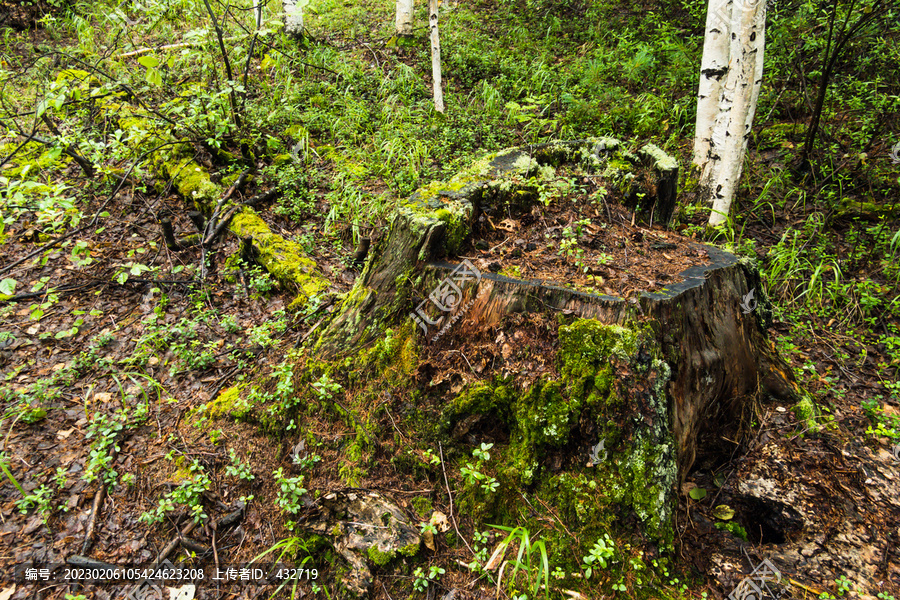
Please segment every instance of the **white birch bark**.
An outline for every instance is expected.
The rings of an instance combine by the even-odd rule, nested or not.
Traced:
[[[413,17],[413,0],[396,0],[396,30],[399,35],[412,35]]]
[[[711,195],[713,205],[708,224],[715,226],[727,220],[740,177],[762,79],[765,20],[765,0],[732,0],[725,38],[730,41],[727,47],[728,59],[723,81],[720,77],[715,118],[710,131],[708,99],[698,98],[698,120],[693,160],[701,167],[700,184]],[[701,73],[701,91],[704,86],[704,74]],[[701,121],[701,102],[704,110]]]
[[[435,109],[439,112],[443,113],[445,109],[443,99],[441,79],[440,49],[438,27],[438,0],[429,0],[429,21],[432,61],[433,85],[433,90]]]
[[[282,4],[285,16],[285,32],[292,36],[297,37],[301,36],[304,30],[303,13],[303,8],[307,5],[309,0],[283,0]]]
[[[709,0],[697,100],[697,112],[693,163],[701,167],[707,159],[720,99],[723,80],[728,69],[730,19],[732,0]]]

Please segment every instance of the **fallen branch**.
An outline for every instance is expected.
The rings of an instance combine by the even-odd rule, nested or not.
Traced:
[[[441,442],[439,442],[439,451],[443,475],[448,495],[450,506],[449,510],[451,521],[453,524],[458,539],[461,539],[472,554],[477,560],[477,556],[468,543],[465,537],[461,535],[454,515],[452,494],[447,476]]]
[[[117,55],[112,58],[120,59],[129,58],[142,55],[146,53],[185,48],[194,47],[205,44],[205,41],[194,41],[190,42],[183,42],[174,44],[170,44],[157,47],[150,47],[142,48],[129,52]],[[242,40],[248,36],[244,35],[232,36],[224,39],[229,42]]]
[[[275,187],[265,192],[257,195],[243,202],[243,205],[251,207],[273,199],[281,193],[280,188]]]
[[[74,160],[81,168],[84,173],[88,178],[92,178],[94,174],[94,165],[75,151],[70,143],[63,146],[63,152]],[[62,135],[56,126],[45,112],[40,117],[53,134],[59,137]],[[37,136],[31,136],[35,141],[49,145],[53,145],[53,140],[45,140]]]
[[[91,513],[87,525],[81,551],[83,555],[88,553],[93,543],[93,539],[96,527],[97,517],[100,511],[100,507],[107,494],[107,486],[101,477],[99,488],[96,493],[92,505]],[[119,445],[113,442],[110,454],[110,465],[114,463],[117,457]]]

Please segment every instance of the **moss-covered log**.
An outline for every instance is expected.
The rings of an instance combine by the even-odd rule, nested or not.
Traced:
[[[318,271],[315,261],[305,256],[298,245],[273,232],[251,207],[241,207],[232,218],[228,228],[242,240],[250,238],[256,251],[255,258],[274,278],[287,288],[298,292],[298,301],[302,302],[328,288],[330,284]],[[160,161],[162,172],[171,179],[178,193],[195,204],[196,208],[204,212],[210,212],[225,192],[212,182],[206,170],[189,158]]]
[[[146,153],[146,161],[159,177],[170,180],[174,189],[198,211],[210,215],[226,191],[211,180],[209,172],[193,158],[193,145],[173,138],[168,130],[151,130],[147,128],[148,116],[144,110],[127,103],[128,98],[123,92],[101,101],[97,107],[104,116],[115,120],[127,135],[128,143],[136,149]],[[297,302],[301,304],[310,297],[320,293],[329,287],[330,283],[318,270],[314,261],[306,256],[300,246],[273,232],[251,207],[243,206],[234,212],[229,227],[230,231],[242,239],[250,238],[256,250],[256,260],[285,288],[298,292]],[[98,79],[86,71],[68,68],[57,75],[57,83],[76,85],[86,90],[100,83]],[[229,210],[230,205],[222,208],[222,214]]]

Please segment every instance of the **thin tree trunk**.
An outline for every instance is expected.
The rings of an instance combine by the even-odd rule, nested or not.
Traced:
[[[285,32],[294,37],[300,37],[304,31],[303,8],[308,2],[307,0],[283,0],[283,7],[285,15]]]
[[[822,64],[822,74],[815,105],[805,140],[800,160],[800,169],[805,169],[808,165],[810,155],[815,144],[829,84],[836,64],[848,42],[856,36],[860,30],[870,22],[881,18],[888,5],[879,0],[867,9],[853,25],[848,29],[848,24],[855,5],[855,0],[851,0],[843,23],[838,33],[834,34],[834,22],[836,18],[839,5],[839,0],[834,0],[829,21],[829,30],[825,53]]]
[[[442,114],[445,110],[443,99],[441,79],[440,48],[438,26],[438,0],[429,0],[429,20],[430,36],[432,57],[433,89],[435,109]]]
[[[700,159],[701,171],[701,184],[711,195],[713,203],[709,224],[715,226],[727,220],[740,177],[762,78],[763,59],[765,36],[765,0],[745,0],[732,4],[727,36],[731,40],[728,49],[728,64],[718,100],[718,109],[712,133],[708,138],[704,138],[699,126],[708,127],[706,122],[700,122],[701,116],[698,111],[698,139],[700,147],[695,147],[695,160]]]
[[[229,86],[233,86],[235,83],[228,54],[224,44],[222,30],[216,17],[209,3],[209,0],[204,0],[204,3],[214,27],[216,35],[225,66]],[[233,119],[236,127],[240,129],[242,125],[241,119],[238,113],[238,106],[233,87],[229,89],[229,95]]]
[[[694,147],[693,163],[698,166],[703,166],[708,159],[724,78],[728,71],[728,60],[730,17],[732,2],[728,0],[710,0],[707,15],[699,86],[697,100],[697,114]]]
[[[396,29],[398,34],[401,35],[407,36],[412,34],[413,20],[413,0],[396,0]]]

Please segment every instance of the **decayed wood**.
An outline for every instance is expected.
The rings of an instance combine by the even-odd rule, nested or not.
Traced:
[[[599,144],[574,143],[524,149],[499,154],[483,163],[479,171],[455,178],[437,193],[434,186],[418,191],[394,216],[388,235],[373,246],[364,273],[318,341],[318,350],[326,356],[353,349],[376,338],[385,327],[392,327],[401,319],[413,319],[422,333],[421,344],[465,344],[465,339],[454,339],[454,320],[462,319],[482,329],[493,326],[512,313],[554,311],[620,326],[636,320],[650,322],[671,372],[667,387],[672,432],[677,444],[677,467],[683,480],[696,457],[698,436],[708,423],[731,418],[744,422],[749,401],[764,392],[780,398],[796,397],[797,389],[787,366],[777,355],[765,334],[767,302],[762,298],[756,311],[743,314],[742,299],[752,290],[761,297],[762,288],[756,267],[714,247],[705,247],[711,264],[695,266],[682,273],[683,282],[669,285],[663,293],[645,293],[627,299],[581,293],[549,282],[516,280],[490,273],[473,273],[474,266],[452,256],[461,245],[459,224],[466,233],[479,208],[487,203],[501,204],[523,190],[511,189],[501,177],[516,170],[527,181],[533,158],[550,165],[583,157],[590,147],[596,157]],[[654,157],[658,181],[649,183],[671,195],[649,207],[665,222],[670,216],[678,167],[660,150],[649,147],[644,154]],[[459,282],[448,311],[437,291],[448,278]]]
[[[429,317],[423,344],[454,343],[453,324],[458,315],[482,329],[497,325],[509,314],[524,312],[556,311],[609,324],[624,325],[637,319],[650,319],[672,373],[667,392],[672,400],[673,433],[678,446],[677,461],[681,478],[687,475],[696,457],[698,436],[710,419],[729,421],[741,418],[747,401],[758,396],[760,391],[781,399],[797,399],[799,392],[789,368],[778,356],[764,331],[764,317],[754,312],[743,314],[742,300],[752,288],[760,295],[761,288],[757,271],[729,253],[708,246],[711,264],[693,267],[682,274],[684,281],[670,285],[665,293],[643,293],[637,298],[629,300],[612,296],[586,294],[538,280],[518,280],[489,273],[480,273],[478,284],[465,288],[455,310],[438,319],[439,313]],[[440,262],[423,267],[422,291],[436,289],[458,266],[452,263]],[[756,309],[762,312],[767,310],[762,301]]]

